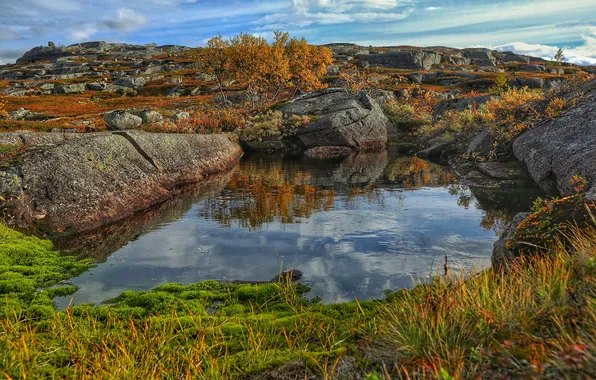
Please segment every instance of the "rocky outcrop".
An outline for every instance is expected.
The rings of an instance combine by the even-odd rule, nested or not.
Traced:
[[[435,51],[429,50],[399,50],[395,51],[391,51],[366,55],[362,55],[358,56],[361,62],[366,62],[369,66],[378,67],[382,67],[402,69],[410,69],[415,70],[420,69],[429,70],[433,65],[441,63],[442,55]]]
[[[573,194],[574,190],[569,183],[570,179],[576,175],[586,178],[588,182],[588,199],[596,199],[596,135],[596,81],[592,81],[584,90],[585,94],[577,106],[564,112],[561,117],[549,121],[526,132],[514,141],[513,148],[514,154],[519,160],[524,162],[531,176],[545,191],[565,195]]]
[[[46,232],[66,232],[87,231],[114,222],[169,198],[171,189],[179,185],[201,181],[210,174],[223,171],[235,165],[242,154],[240,147],[222,135],[153,134],[138,131],[95,134],[89,137],[66,141],[46,148],[29,150],[14,159],[11,166],[0,175],[0,190],[9,185],[12,194],[22,192],[22,196],[10,199],[2,205],[11,209],[17,223],[23,226],[35,226]]]
[[[315,121],[308,125],[297,130],[296,135],[297,140],[304,146],[304,150],[325,146],[343,146],[348,147],[355,151],[367,151],[384,149],[388,139],[388,131],[394,127],[384,114],[380,106],[370,97],[364,93],[353,95],[341,89],[328,89],[300,97],[285,105],[281,110],[285,115],[308,115],[316,117]]]

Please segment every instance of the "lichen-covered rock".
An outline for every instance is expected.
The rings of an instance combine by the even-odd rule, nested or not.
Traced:
[[[573,187],[570,183],[570,179],[576,175],[585,178],[588,182],[586,189],[592,200],[596,198],[596,80],[585,87],[585,94],[575,107],[563,112],[561,116],[527,131],[514,141],[513,150],[516,157],[525,164],[532,178],[547,192],[568,195],[575,193]]]
[[[53,93],[62,94],[69,94],[74,93],[78,94],[80,93],[84,93],[86,88],[86,86],[83,82],[83,84],[72,84],[58,85],[53,88]]]
[[[379,150],[386,147],[388,136],[388,130],[394,127],[384,114],[381,108],[374,100],[364,93],[356,95],[348,93],[342,89],[328,89],[300,97],[286,105],[280,110],[287,115],[308,115],[318,117],[315,121],[297,131],[296,136],[304,146],[305,150],[323,146],[345,146],[357,151],[362,150]]]
[[[109,113],[104,116],[104,120],[107,124],[109,130],[121,130],[134,129],[139,127],[142,123],[142,119],[139,117],[125,111],[114,111]]]
[[[139,116],[142,120],[143,125],[144,124],[148,124],[157,123],[163,121],[163,117],[159,112],[151,110],[145,110],[147,111],[142,111]]]
[[[138,131],[96,134],[91,137],[67,141],[47,148],[30,150],[17,157],[14,163],[0,179],[3,187],[14,178],[11,174],[16,173],[21,181],[23,196],[10,201],[17,223],[30,228],[32,219],[39,219],[35,224],[49,232],[90,230],[126,217],[137,211],[147,208],[170,197],[169,190],[178,185],[201,181],[211,173],[221,172],[235,165],[242,153],[241,148],[223,135],[154,134]],[[10,190],[16,194],[19,190],[17,186]],[[63,134],[51,134],[59,137]]]

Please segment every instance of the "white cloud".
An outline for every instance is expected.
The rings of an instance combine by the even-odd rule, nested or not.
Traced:
[[[430,11],[436,11],[442,9],[442,7],[438,7],[433,6],[425,8],[425,10]]]
[[[118,9],[114,18],[104,21],[104,24],[109,28],[114,30],[123,31],[131,31],[139,28],[143,26],[147,23],[147,19],[144,15],[136,13],[134,10],[125,8]]]
[[[70,37],[75,40],[82,41],[86,40],[96,33],[98,32],[98,28],[94,23],[92,23],[81,25],[71,28]]]
[[[588,34],[583,34],[584,44],[577,47],[566,47],[562,46],[567,62],[582,65],[596,65],[596,28],[593,27],[589,29]],[[522,42],[515,42],[496,47],[496,50],[503,51],[512,51],[516,53],[528,55],[542,58],[552,60],[560,46],[552,46],[540,44],[530,44]]]
[[[319,12],[314,13],[310,12],[282,13],[268,15],[255,22],[260,25],[259,29],[275,29],[291,27],[306,27],[314,24],[323,25],[328,25],[350,23],[358,22],[362,23],[383,22],[388,22],[400,20],[407,18],[412,12],[409,10],[403,12],[397,13],[365,12],[353,13]]]

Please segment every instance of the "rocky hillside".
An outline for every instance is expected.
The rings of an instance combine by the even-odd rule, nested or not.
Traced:
[[[123,109],[130,110],[139,117],[142,110],[158,110],[167,121],[175,122],[188,116],[180,110],[191,114],[205,104],[221,101],[218,97],[219,89],[212,76],[197,70],[193,61],[185,58],[186,47],[116,44],[101,42],[87,42],[64,47],[49,44],[32,49],[14,64],[0,66],[0,93],[9,98],[9,116],[0,121],[0,128],[6,130],[23,129],[40,130],[67,129],[80,132],[104,129],[110,124],[103,119],[105,112]],[[397,47],[372,48],[348,44],[330,44],[336,62],[328,68],[327,84],[334,87],[346,84],[339,75],[353,64],[368,73],[374,75],[379,88],[393,92],[399,97],[434,96],[437,101],[461,97],[472,92],[485,93],[499,76],[506,76],[509,86],[551,89],[557,87],[569,76],[580,72],[581,68],[525,56],[482,49],[468,49]],[[243,88],[233,83],[225,83],[230,103],[240,104],[248,100]],[[144,125],[165,120],[154,113],[149,119],[143,119]]]

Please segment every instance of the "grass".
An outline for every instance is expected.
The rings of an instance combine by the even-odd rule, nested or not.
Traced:
[[[303,295],[309,288],[289,283],[252,285],[246,284],[226,284],[210,281],[190,285],[166,284],[147,292],[127,291],[104,306],[81,305],[59,312],[52,305],[52,297],[72,293],[75,289],[63,282],[91,265],[55,251],[50,242],[23,235],[0,225],[0,372],[7,378],[288,378],[422,378],[523,377],[586,378],[595,364],[596,326],[596,229],[571,232],[570,245],[556,245],[552,254],[517,260],[509,269],[509,275],[504,277],[491,271],[440,276],[411,290],[391,291],[383,301],[323,305],[307,301]]]

